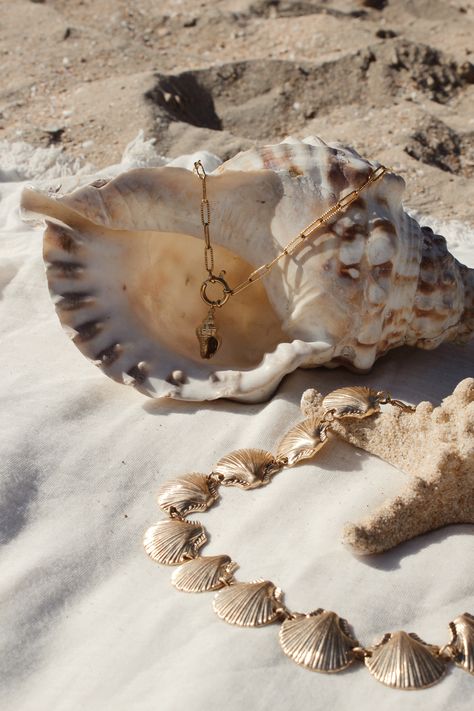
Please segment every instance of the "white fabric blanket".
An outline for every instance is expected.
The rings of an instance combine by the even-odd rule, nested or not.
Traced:
[[[1,468],[0,489],[1,618],[0,623],[1,708],[5,711],[198,711],[368,709],[472,709],[474,678],[455,667],[439,685],[421,692],[399,692],[380,685],[360,666],[336,675],[313,674],[295,665],[279,649],[277,624],[256,630],[234,628],[219,620],[211,608],[213,594],[191,595],[177,592],[169,583],[171,570],[152,563],[143,552],[141,538],[146,527],[161,518],[155,499],[156,488],[170,476],[191,471],[207,472],[221,455],[241,446],[272,448],[284,430],[300,419],[299,402],[303,390],[313,386],[323,391],[354,382],[385,388],[406,401],[441,401],[461,379],[474,375],[474,342],[465,347],[447,345],[431,352],[401,349],[378,362],[369,376],[355,376],[343,370],[299,371],[286,378],[268,404],[152,402],[134,390],[110,381],[81,355],[63,334],[48,294],[41,255],[42,230],[23,224],[17,211],[21,189],[45,173],[44,156],[16,147],[22,168],[6,167],[0,189]],[[315,462],[283,472],[266,488],[249,492],[227,488],[218,507],[198,517],[212,535],[205,554],[229,553],[240,565],[239,580],[267,577],[285,590],[288,607],[305,612],[324,606],[349,620],[362,644],[370,644],[388,630],[416,631],[424,640],[441,645],[449,640],[448,622],[465,611],[474,612],[473,546],[470,526],[455,526],[431,533],[378,557],[358,559],[340,543],[343,524],[361,517],[404,484],[405,474],[342,443],[327,448]],[[431,224],[449,239],[451,249],[461,261],[474,267],[474,234],[465,225]],[[128,166],[161,163],[150,145],[137,141],[119,165],[100,174],[113,174]],[[50,161],[48,180],[73,188],[81,179],[58,177],[78,167]]]

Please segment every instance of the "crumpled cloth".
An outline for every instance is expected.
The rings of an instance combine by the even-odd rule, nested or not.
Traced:
[[[472,709],[474,677],[454,667],[439,684],[425,691],[409,693],[392,690],[375,681],[360,664],[336,676],[312,673],[291,662],[278,647],[278,624],[254,630],[233,627],[219,620],[212,609],[213,593],[196,595],[177,592],[169,583],[172,569],[156,565],[144,553],[141,541],[144,530],[162,517],[156,502],[156,490],[167,478],[190,471],[209,472],[219,457],[239,447],[273,448],[285,430],[301,419],[298,400],[308,386],[324,392],[354,383],[387,389],[396,397],[415,403],[427,399],[438,403],[463,378],[474,375],[474,342],[467,346],[445,345],[431,352],[401,348],[377,362],[369,376],[355,376],[342,369],[299,371],[286,378],[267,404],[152,402],[131,388],[114,383],[87,361],[63,334],[48,294],[41,254],[42,228],[25,225],[17,210],[24,181],[0,183],[0,238],[1,422],[0,531],[1,539],[0,704],[5,711],[222,711],[398,709]],[[474,612],[473,540],[471,526],[453,526],[422,536],[382,556],[358,559],[340,543],[343,524],[360,518],[404,485],[406,475],[342,442],[327,446],[314,461],[282,472],[266,488],[250,491],[223,489],[221,503],[208,513],[196,515],[211,535],[204,554],[228,553],[239,565],[238,580],[269,579],[284,589],[289,608],[306,612],[322,606],[349,620],[361,644],[369,645],[390,630],[414,631],[429,643],[443,644],[450,640],[448,622],[465,611]],[[474,232],[462,224],[432,225],[449,239],[451,249],[462,262],[474,266]]]

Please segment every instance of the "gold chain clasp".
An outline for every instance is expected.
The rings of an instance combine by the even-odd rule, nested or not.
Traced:
[[[200,291],[201,297],[205,303],[212,307],[222,307],[228,300],[232,293],[231,289],[224,278],[220,276],[211,275],[202,283]],[[223,288],[223,296],[219,299],[211,299],[207,294],[207,289],[210,284],[215,284],[217,283]]]
[[[201,180],[205,180],[206,176],[206,173],[201,161],[199,160],[195,162],[194,163],[194,169],[197,175]]]

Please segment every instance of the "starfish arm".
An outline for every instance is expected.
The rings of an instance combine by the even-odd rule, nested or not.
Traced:
[[[370,516],[356,523],[347,524],[344,531],[344,541],[359,555],[380,553],[392,548],[419,535],[450,524],[459,523],[474,523],[474,514],[472,472],[458,470],[457,481],[450,477],[435,476],[430,480],[419,477],[415,478],[403,494],[387,501]]]
[[[416,536],[450,524],[463,523],[474,523],[474,378],[467,378],[459,383],[455,390],[436,408],[429,402],[418,403],[415,413],[388,409],[374,417],[334,419],[331,423],[331,432],[338,437],[410,474],[410,484],[400,495],[387,501],[369,517],[346,526],[344,539],[358,555],[383,552]],[[303,395],[301,405],[305,417],[322,413],[321,395],[315,390],[308,390]]]

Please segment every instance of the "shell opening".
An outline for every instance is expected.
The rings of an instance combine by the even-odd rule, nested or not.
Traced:
[[[82,232],[80,239],[73,230],[49,222],[45,236],[45,259],[49,262],[48,277],[62,323],[76,331],[75,342],[87,356],[106,367],[119,367],[133,378],[134,371],[142,375],[146,361],[151,361],[148,371],[152,376],[154,369],[153,343],[159,342],[170,352],[203,366],[195,330],[206,316],[208,308],[200,296],[200,287],[206,275],[203,265],[203,244],[201,239],[182,233],[143,231],[117,231],[101,228],[101,234]],[[247,369],[257,364],[285,338],[276,315],[269,301],[263,284],[255,283],[249,291],[232,297],[222,309],[216,309],[215,318],[223,345],[212,360],[211,366]],[[235,284],[245,279],[254,267],[226,248],[215,245],[215,264],[224,267],[229,284]],[[74,260],[82,266],[72,271],[64,253],[65,232],[68,233],[68,246],[74,245]],[[116,360],[131,355],[127,344],[138,330],[138,340],[135,344],[136,358],[118,365]],[[162,378],[174,383],[176,370],[170,362],[169,372],[163,373]],[[65,261],[67,268],[57,269]],[[164,363],[156,363],[162,371]],[[187,374],[181,373],[181,381]],[[141,342],[141,350],[136,347]]]

